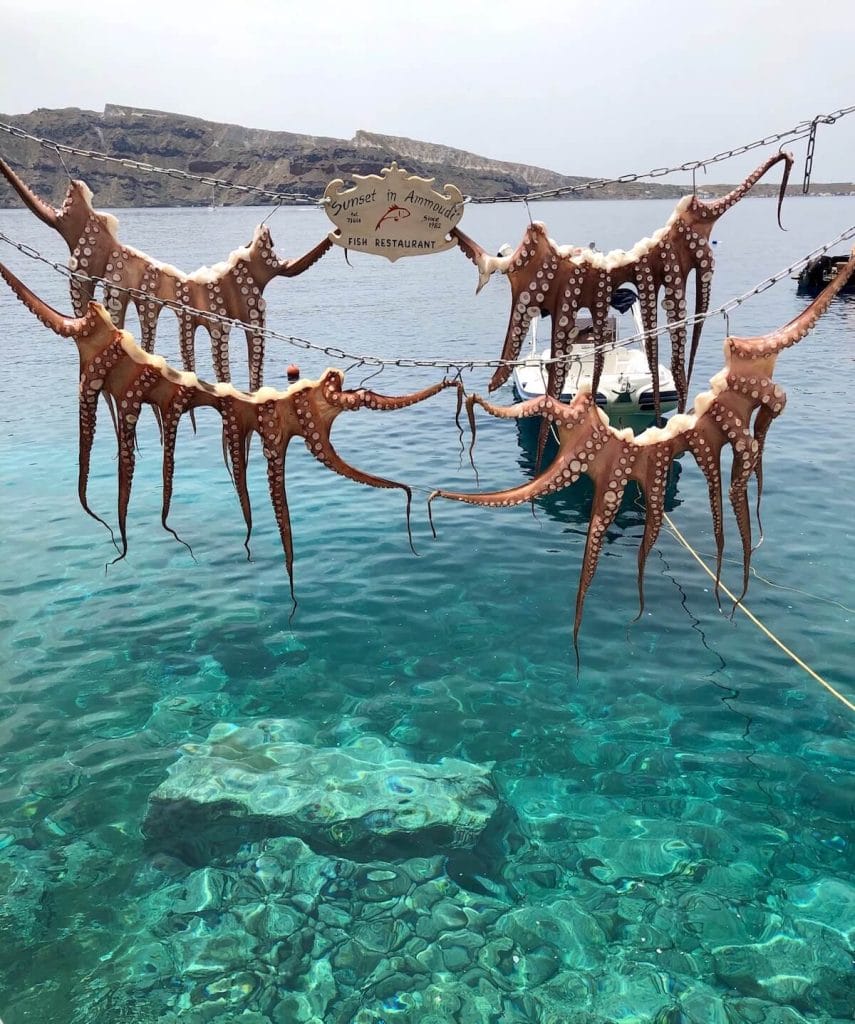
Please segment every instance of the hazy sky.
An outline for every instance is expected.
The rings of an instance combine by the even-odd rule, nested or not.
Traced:
[[[615,175],[705,156],[855,102],[855,8],[846,0],[706,0],[702,3],[626,0],[505,3],[501,0],[321,2],[147,0],[143,3],[52,0],[0,0],[0,111],[11,115],[42,107],[76,106],[99,110],[108,102],[168,110],[256,127],[350,138],[358,128],[456,146],[493,157],[537,164],[570,174]],[[855,113],[832,128],[820,128],[814,180],[855,180]],[[756,154],[712,169],[708,181],[735,180],[760,160]]]

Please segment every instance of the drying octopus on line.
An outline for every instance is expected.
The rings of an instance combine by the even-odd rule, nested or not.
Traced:
[[[203,406],[215,409],[222,418],[224,451],[245,521],[247,554],[252,525],[252,514],[247,484],[247,461],[252,434],[259,434],[267,467],[268,486],[293,595],[293,542],[285,488],[285,459],[288,446],[293,437],[302,437],[312,455],[325,466],[348,479],[377,488],[400,489],[406,496],[407,529],[409,536],[411,491],[408,485],[367,473],[346,463],[338,454],[329,436],[332,424],[339,414],[364,408],[381,411],[399,410],[426,400],[446,388],[458,388],[458,412],[462,394],[460,383],[445,380],[414,393],[395,397],[364,389],[344,390],[342,371],[328,368],[318,380],[301,380],[283,392],[267,387],[247,395],[227,383],[208,384],[190,372],[180,372],[168,366],[163,358],[143,351],[128,332],[117,328],[102,305],[91,301],[83,317],[67,317],[48,306],[0,263],[0,274],[23,304],[52,331],[75,342],[80,358],[78,496],[84,511],[110,529],[107,523],[90,508],[86,494],[99,397],[104,397],[112,413],[118,441],[118,521],[121,543],[117,560],[128,552],[126,523],[135,466],[136,428],[143,404],[152,406],[159,421],[163,448],[163,478],[162,526],[180,540],[168,523],[173,486],[176,439],[181,416]]]
[[[479,405],[493,416],[505,418],[543,417],[556,431],[559,443],[557,455],[548,468],[526,484],[502,491],[470,493],[436,490],[429,497],[429,507],[436,497],[482,506],[499,507],[513,506],[568,487],[585,474],[593,481],[594,495],[576,602],[573,643],[577,643],[586,593],[593,580],[607,530],[612,526],[629,480],[635,481],[646,499],[646,521],[638,555],[638,585],[641,610],[644,606],[643,577],[646,560],[660,533],[664,517],[666,485],[671,464],[680,453],[691,452],[706,478],[716,547],[716,597],[718,593],[724,545],[721,454],[726,445],[734,452],[729,495],[742,543],[743,572],[741,600],[747,590],[752,549],[748,486],[751,477],[756,476],[758,515],[762,484],[763,446],[771,423],[785,409],[785,391],[771,379],[778,354],[806,336],[855,270],[855,248],[846,264],[806,309],[786,325],[766,335],[753,338],[728,337],[724,343],[725,366],[711,381],[711,389],[696,396],[691,414],[675,414],[664,427],[652,427],[635,437],[631,429],[616,430],[597,406],[589,389],[582,390],[566,405],[547,395],[503,408],[473,394],[466,402],[474,432],[474,405]]]
[[[291,260],[278,260],[269,229],[264,225],[257,226],[250,243],[233,251],[224,262],[186,274],[169,264],[164,264],[118,240],[118,221],[113,215],[96,211],[92,205],[92,192],[82,180],[71,180],[62,206],[57,210],[34,193],[1,158],[0,170],[34,215],[61,234],[70,251],[69,269],[83,276],[104,280],[104,302],[115,326],[122,328],[130,301],[136,307],[141,327],[141,348],[153,353],[159,315],[164,304],[172,303],[179,322],[179,340],[183,368],[190,373],[195,369],[195,332],[200,326],[210,334],[215,375],[219,382],[230,381],[229,347],[230,319],[249,325],[245,330],[248,353],[250,391],[260,388],[263,381],[265,311],[264,288],[276,277],[296,277],[314,264],[333,246],[327,238],[301,257]],[[96,282],[70,278],[71,303],[76,316],[83,316],[95,293]],[[211,313],[222,319],[212,320],[204,314]]]
[[[532,320],[546,313],[551,317],[551,357],[559,360],[568,355],[579,332],[576,320],[581,309],[588,309],[592,322],[592,342],[599,346],[605,342],[611,294],[621,285],[633,285],[637,291],[645,338],[645,351],[652,378],[655,408],[659,410],[658,340],[656,334],[658,297],[661,290],[672,346],[671,368],[677,392],[679,412],[685,411],[689,384],[702,329],[701,319],[693,325],[688,367],[685,359],[686,335],[686,285],[692,270],[695,274],[695,316],[701,316],[708,310],[714,265],[710,236],[714,223],[749,191],[770,168],[781,161],[785,166],[778,199],[778,223],[793,158],[790,153],[780,152],[768,158],[736,188],[717,200],[705,201],[692,194],[680,200],[668,222],[650,237],[642,239],[630,251],[616,250],[605,254],[574,246],[560,246],[548,236],[544,223],[531,222],[518,248],[508,256],[493,256],[458,229],[453,229],[461,249],[479,270],[478,292],[497,270],[508,277],[511,287],[511,312],[500,359],[516,361]],[[565,359],[548,366],[546,394],[558,399],[563,389],[568,365]],[[491,393],[507,381],[511,371],[507,365],[499,365],[488,385]],[[595,352],[592,390],[596,396],[604,361],[602,349]]]

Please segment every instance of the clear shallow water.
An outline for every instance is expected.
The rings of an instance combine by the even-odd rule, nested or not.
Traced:
[[[0,566],[0,1015],[5,1023],[101,1021],[334,1022],[782,1021],[850,1019],[851,944],[855,922],[852,840],[852,716],[742,618],[719,615],[706,576],[667,532],[648,563],[646,614],[636,623],[635,561],[643,515],[626,501],[586,603],[578,680],[571,645],[572,611],[590,498],[584,486],[528,508],[498,511],[436,503],[437,540],[432,542],[420,498],[413,514],[418,559],[408,551],[401,495],[358,487],[329,473],[294,445],[288,463],[299,607],[293,620],[259,454],[251,462],[255,518],[252,564],[243,561],[240,513],[222,463],[214,417],[180,438],[172,523],[194,547],[197,563],[159,527],[160,461],[154,418],[143,416],[127,560],[103,572],[112,552],[104,531],[80,510],[76,499],[76,352],[39,327],[9,295],[0,301],[0,423],[2,562]],[[453,757],[491,767],[501,812],[467,856],[425,845],[417,864],[410,849],[376,869],[411,879],[378,899],[355,863],[269,839],[223,854],[198,843],[183,856],[142,836],[148,801],[185,743],[203,741],[218,722],[248,725],[266,718],[298,720],[304,743],[343,748],[376,736],[418,763]],[[748,606],[817,671],[852,695],[854,465],[848,420],[855,369],[855,302],[838,299],[810,338],[781,357],[776,374],[790,401],[767,441],[763,544],[756,554]],[[459,252],[396,264],[333,252],[300,279],[273,283],[267,291],[270,326],[352,351],[386,355],[495,357],[504,330],[509,289],[497,278],[475,299],[475,271]],[[361,468],[423,486],[475,487],[453,420],[453,397],[445,394],[407,412],[340,417],[334,437],[342,456]],[[737,294],[853,222],[854,200],[789,201],[781,234],[771,201],[744,201],[719,222],[714,304]],[[119,211],[123,239],[189,270],[248,240],[259,211]],[[558,239],[627,246],[665,221],[670,203],[541,204],[534,212]],[[476,452],[482,487],[510,486],[531,473],[532,443],[513,424],[481,419]],[[669,513],[700,552],[712,551],[704,481],[685,459],[672,486]],[[806,304],[784,281],[731,317],[731,331],[751,335],[784,323]],[[522,208],[469,209],[464,227],[486,245],[519,240],[526,221]],[[270,225],[281,255],[303,253],[327,228],[317,211],[276,213]],[[115,505],[115,447],[105,417],[94,452],[90,499],[102,514]],[[0,211],[0,229],[64,261],[58,238],[22,211]],[[48,301],[67,309],[63,279],[9,250],[0,257]],[[437,378],[431,370],[389,370],[370,385],[389,394],[411,391]],[[723,324],[708,324],[694,389],[719,368]],[[308,377],[327,363],[269,344],[267,382],[295,358]],[[177,341],[164,314],[158,349],[177,363]],[[199,371],[210,376],[210,355],[199,335]],[[263,858],[276,882],[257,883]],[[487,378],[472,374],[466,384],[483,391]],[[730,522],[728,555],[739,557]]]

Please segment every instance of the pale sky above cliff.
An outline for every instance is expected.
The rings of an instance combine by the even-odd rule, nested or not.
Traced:
[[[100,111],[107,102],[167,110],[254,127],[350,138],[358,128],[455,146],[495,158],[537,164],[569,174],[615,175],[705,156],[855,102],[855,11],[849,3],[826,0],[710,0],[704,3],[572,0],[526,4],[464,0],[417,3],[366,2],[284,3],[148,0],[143,4],[55,0],[0,0],[0,113],[15,114],[41,107],[77,106]],[[821,128],[814,167],[814,181],[855,179],[855,114],[831,128]],[[756,153],[710,170],[709,181],[734,181],[758,162]]]

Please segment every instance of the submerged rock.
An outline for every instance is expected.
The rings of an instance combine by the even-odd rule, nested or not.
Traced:
[[[718,947],[713,950],[713,968],[719,979],[739,993],[791,1006],[800,1011],[810,1013],[826,1013],[840,1017],[851,1012],[851,956],[840,945],[836,946],[829,942],[806,941],[779,933],[764,943]]]
[[[319,748],[301,741],[298,725],[287,720],[264,720],[241,728],[223,722],[213,728],[206,743],[185,745],[181,758],[168,768],[168,777],[151,796],[144,831],[151,838],[182,843],[190,833],[198,843],[233,843],[280,835],[298,836],[320,851],[343,852],[356,859],[392,850],[399,856],[410,847],[438,850],[473,845],[497,807],[497,799],[488,768],[456,759],[444,759],[435,765],[411,761],[403,750],[374,737],[363,736],[345,746]]]

